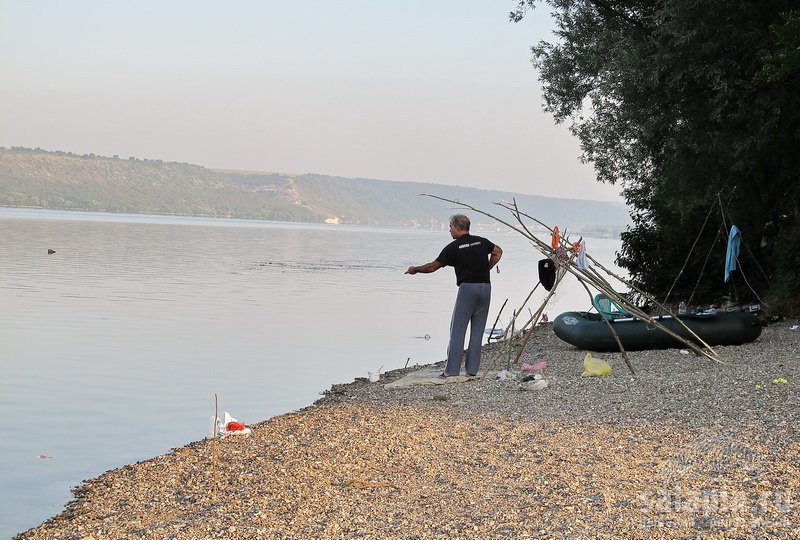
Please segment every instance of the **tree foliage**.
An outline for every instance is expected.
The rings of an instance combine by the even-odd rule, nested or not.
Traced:
[[[743,302],[764,298],[774,305],[786,305],[800,294],[800,127],[800,14],[796,1],[662,0],[547,0],[556,22],[555,39],[532,46],[534,64],[543,83],[545,107],[560,122],[566,122],[582,144],[583,158],[593,164],[599,181],[622,186],[634,223],[622,236],[623,246],[617,260],[641,289],[663,298],[675,283],[671,298],[713,303],[728,294]],[[727,232],[733,223],[742,231],[740,270],[728,284],[723,280]],[[534,0],[521,0],[511,19],[518,20],[539,3]]]

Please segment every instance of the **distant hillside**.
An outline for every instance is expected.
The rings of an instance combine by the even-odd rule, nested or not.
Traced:
[[[520,210],[548,224],[588,234],[615,236],[629,223],[628,211],[623,204],[543,197],[424,183],[345,178],[311,174],[298,175],[214,170],[190,164],[131,158],[108,157],[16,148],[0,148],[0,206],[23,207],[92,211],[244,218],[284,221],[311,222],[336,221],[346,223],[388,226],[439,227],[453,210],[447,203],[418,194],[427,193],[464,202],[503,218],[509,215],[493,203],[516,199]],[[493,220],[475,215],[475,223],[491,224]]]

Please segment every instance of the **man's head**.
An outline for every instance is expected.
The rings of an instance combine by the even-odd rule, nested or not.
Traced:
[[[468,233],[470,228],[470,221],[468,217],[462,214],[458,214],[450,217],[450,234],[454,239]]]

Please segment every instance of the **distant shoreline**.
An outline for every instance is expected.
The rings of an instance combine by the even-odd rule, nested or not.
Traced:
[[[342,177],[311,173],[297,174],[212,169],[192,164],[147,159],[114,157],[13,147],[0,149],[0,206],[161,215],[196,216],[312,223],[334,222],[356,225],[413,228],[447,229],[447,219],[455,208],[449,201],[463,201],[471,206],[491,213],[497,211],[497,202],[516,200],[520,210],[546,223],[593,236],[616,237],[632,222],[625,203],[550,197],[430,183]],[[473,224],[486,231],[503,229],[493,218],[476,215]],[[509,217],[507,210],[502,210],[503,217]],[[539,226],[531,221],[530,226],[535,229]],[[436,197],[419,196],[426,193]]]
[[[266,223],[303,226],[314,226],[329,227],[333,226],[354,227],[362,227],[370,229],[405,230],[411,231],[416,230],[440,231],[447,230],[442,227],[428,228],[409,226],[399,226],[340,223],[308,222],[271,220],[256,218],[226,217],[207,215],[171,214],[158,214],[102,211],[18,206],[0,205],[0,211],[4,209],[12,210],[49,212],[62,214],[67,218],[70,214],[83,215],[109,216],[115,218],[108,221],[119,221],[126,217],[145,219],[150,218],[156,219],[161,218],[180,218],[215,221],[219,222]],[[502,226],[502,230],[496,226],[486,226],[479,223],[474,228],[475,232],[502,234],[517,234],[514,230]],[[593,236],[594,233],[584,233],[580,231],[570,231],[577,236],[585,236],[589,238],[618,239],[618,236],[602,235]]]

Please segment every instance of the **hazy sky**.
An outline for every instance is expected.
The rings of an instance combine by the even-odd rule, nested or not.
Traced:
[[[0,146],[17,146],[194,163],[209,167],[442,183],[533,194],[602,200],[619,200],[619,188],[596,183],[591,166],[580,163],[578,144],[564,125],[557,126],[543,110],[537,75],[531,65],[530,44],[552,39],[552,21],[542,8],[518,24],[507,22],[516,0],[303,0],[224,1],[0,0]]]

